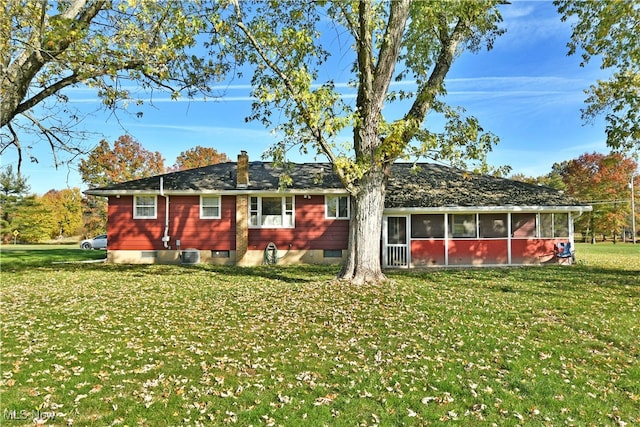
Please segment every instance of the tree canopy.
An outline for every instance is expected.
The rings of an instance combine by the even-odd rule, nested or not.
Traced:
[[[71,0],[54,2],[40,1],[9,1],[3,4],[0,16],[0,49],[2,56],[0,63],[0,153],[11,148],[18,152],[18,171],[25,155],[33,156],[24,142],[26,136],[49,144],[56,166],[86,152],[82,142],[87,133],[82,126],[84,116],[68,102],[69,96],[64,89],[81,85],[94,89],[106,109],[115,111],[127,103],[140,104],[151,98],[155,91],[169,91],[173,97],[198,93],[210,94],[209,81],[224,73],[225,65],[194,53],[192,48],[197,45],[197,37],[206,26],[200,2],[140,0],[136,1]],[[138,94],[132,87],[141,89]]]
[[[196,146],[180,153],[176,159],[176,161],[171,170],[182,170],[200,167],[230,161],[230,158],[224,153],[219,152],[214,148],[210,147]]]
[[[583,119],[588,121],[604,114],[606,122],[607,145],[615,149],[640,149],[640,45],[638,38],[640,23],[640,4],[636,1],[566,0],[556,0],[555,3],[564,21],[576,17],[569,46],[569,54],[582,53],[581,67],[593,59],[600,58],[602,69],[611,69],[613,73],[609,79],[599,81],[587,90],[586,108],[582,110]]]
[[[441,97],[445,92],[444,80],[454,60],[465,50],[475,51],[484,46],[491,47],[495,37],[501,34],[498,6],[502,1],[419,1],[401,0],[390,2],[248,2],[233,0],[216,5],[209,16],[213,29],[211,45],[215,56],[251,66],[254,103],[251,119],[257,120],[274,129],[281,138],[269,153],[277,160],[285,160],[288,151],[294,148],[326,157],[351,195],[352,207],[348,256],[339,277],[358,283],[384,280],[380,265],[379,247],[385,191],[391,164],[397,160],[425,156],[463,166],[476,159],[482,164],[486,154],[497,140],[494,136],[484,132],[476,119],[444,104]],[[355,101],[351,102],[341,96],[333,76],[321,71],[321,67],[330,68],[334,55],[349,58],[349,84],[357,93]],[[442,113],[447,122],[444,131],[423,128],[423,123],[428,112]],[[384,108],[395,101],[405,106],[404,113],[394,117],[385,117]],[[395,91],[391,84],[397,80],[411,82],[412,91]],[[329,48],[332,38],[339,40],[340,49]],[[346,140],[343,133],[352,129],[352,136]]]
[[[93,149],[86,159],[81,159],[79,169],[83,182],[92,187],[98,187],[125,181],[147,177],[165,172],[164,159],[159,151],[152,152],[146,149],[129,135],[121,135],[114,143],[112,148],[107,140],[100,141],[99,145]]]
[[[632,159],[617,153],[603,154],[595,153],[586,153],[576,158],[558,165],[558,170],[566,186],[568,193],[582,201],[593,205],[594,210],[577,219],[576,228],[586,234],[594,235],[598,233],[615,235],[620,233],[622,228],[630,217],[630,181],[638,164]]]

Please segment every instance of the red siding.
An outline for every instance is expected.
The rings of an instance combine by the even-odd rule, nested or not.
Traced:
[[[419,266],[445,265],[445,240],[411,240],[411,260],[414,265]]]
[[[449,240],[449,265],[503,264],[508,264],[508,240],[464,240]],[[567,239],[511,239],[511,264],[537,264],[554,260],[554,246],[561,242],[565,243]],[[411,254],[412,264],[416,266],[444,265],[445,240],[411,240]]]
[[[561,241],[566,242],[566,239],[562,240],[548,239],[514,239],[511,241],[512,247],[512,264],[535,264],[549,261],[554,259],[554,248],[557,242]]]
[[[109,197],[108,204],[108,246],[110,250],[154,250],[163,248],[162,238],[164,221],[164,199],[158,198],[158,219],[133,219],[133,196],[123,196],[121,197]]]
[[[279,250],[340,249],[346,249],[348,245],[348,234],[349,220],[339,220],[325,219],[324,195],[314,195],[307,198],[300,196],[295,196],[295,228],[288,229],[272,228],[249,229],[249,250],[263,250],[271,242],[275,243]]]
[[[199,196],[170,196],[169,201],[169,246],[175,250],[176,241],[181,240],[181,249],[192,248],[218,250],[235,250],[235,198],[227,196],[222,197],[221,206],[222,219],[199,219]],[[161,239],[164,234],[166,209],[164,197],[157,197],[157,219],[133,219],[133,196],[109,197],[108,212],[109,250],[160,250],[165,248]]]
[[[348,244],[348,233],[349,221],[325,219],[324,196],[315,195],[308,199],[296,195],[295,204],[295,229],[249,229],[249,250],[263,250],[269,242],[273,242],[281,249],[346,249]],[[169,224],[170,248],[175,249],[176,241],[180,239],[181,249],[194,248],[204,250],[236,250],[235,196],[223,196],[221,200],[221,219],[200,219],[200,196],[169,196]],[[160,250],[165,248],[162,240],[165,224],[165,197],[157,197],[157,218],[147,220],[133,219],[133,197],[129,196],[109,197],[108,213],[109,249],[116,250]]]
[[[225,195],[221,199],[221,219],[200,219],[200,196],[195,196],[170,196],[170,221],[169,234],[172,240],[172,247],[176,244],[176,240],[180,240],[181,249],[194,248],[204,250],[235,250],[235,220],[236,216],[235,205],[235,197]]]
[[[474,239],[464,240],[449,240],[449,265],[508,264],[508,240],[478,240]]]

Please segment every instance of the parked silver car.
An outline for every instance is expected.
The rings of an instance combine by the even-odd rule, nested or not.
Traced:
[[[107,249],[107,234],[103,234],[95,237],[91,239],[85,239],[80,242],[80,247],[87,250],[92,249]]]

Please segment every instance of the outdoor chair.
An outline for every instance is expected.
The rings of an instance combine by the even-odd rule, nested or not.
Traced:
[[[559,264],[572,264],[575,260],[575,255],[572,250],[570,241],[565,243],[558,243],[556,251],[556,259]]]

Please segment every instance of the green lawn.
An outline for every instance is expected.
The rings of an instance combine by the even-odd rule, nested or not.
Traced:
[[[332,282],[335,267],[279,267],[241,268],[205,266],[128,266],[97,263],[59,264],[54,262],[103,258],[104,251],[81,251],[67,246],[57,256],[53,248],[35,250],[2,247],[0,397],[1,425],[31,425],[37,415],[54,425],[303,425],[418,425],[451,423],[461,425],[628,425],[640,422],[640,245],[577,245],[577,265],[521,268],[391,272],[392,282],[383,286],[356,287]]]

